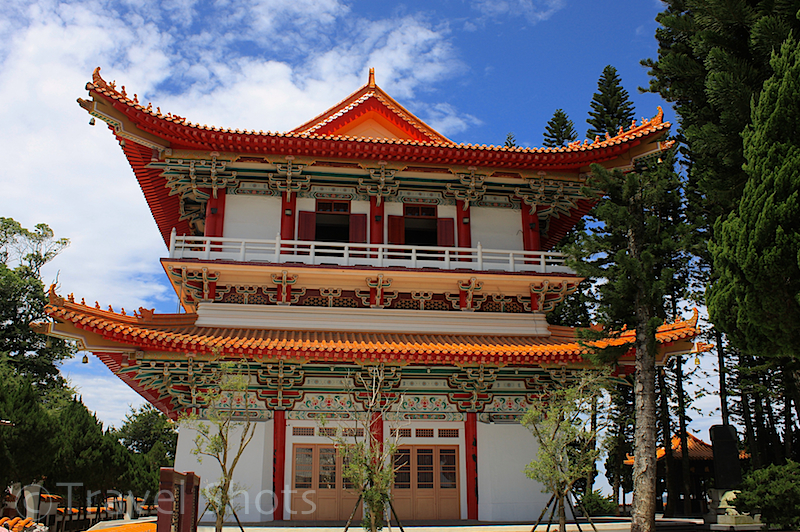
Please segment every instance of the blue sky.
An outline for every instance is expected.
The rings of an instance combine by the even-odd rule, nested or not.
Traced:
[[[663,6],[656,0],[462,0],[390,2],[331,0],[180,0],[157,2],[144,0],[6,1],[0,25],[0,115],[0,142],[4,156],[0,215],[13,217],[28,227],[44,221],[59,235],[70,238],[73,244],[43,271],[47,284],[58,276],[61,293],[131,311],[141,306],[174,313],[176,303],[158,262],[166,250],[133,175],[110,132],[101,124],[90,128],[87,114],[76,105],[95,66],[102,66],[102,75],[162,109],[208,125],[261,130],[288,130],[319,114],[366,82],[368,69],[375,66],[378,85],[432,126],[459,143],[502,144],[510,131],[523,146],[541,146],[544,127],[556,108],[564,108],[583,137],[592,93],[605,64],[615,65],[636,106],[637,117],[651,117],[662,104],[670,121],[675,116],[657,95],[638,93],[637,88],[648,84],[647,72],[638,61],[656,55],[655,17]],[[129,406],[142,401],[94,358],[87,366],[74,359],[62,368],[104,422],[118,426]],[[705,429],[711,422],[707,417],[696,427]]]

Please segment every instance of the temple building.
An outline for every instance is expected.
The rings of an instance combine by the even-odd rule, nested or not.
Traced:
[[[535,455],[534,438],[518,421],[533,399],[587,367],[574,328],[548,325],[546,317],[581,281],[553,248],[593,205],[582,192],[592,162],[611,168],[632,169],[637,160],[657,156],[670,146],[662,113],[610,136],[554,149],[457,144],[432,129],[377,86],[371,70],[367,83],[335,106],[289,132],[240,131],[202,125],[142,103],[99,75],[98,67],[79,104],[95,119],[106,123],[132,168],[167,247],[162,265],[184,312],[164,315],[142,308],[126,314],[50,292],[48,334],[75,339],[139,394],[173,419],[184,413],[203,414],[202,392],[213,385],[221,360],[236,360],[249,376],[248,393],[231,398],[231,408],[245,409],[257,419],[256,433],[237,470],[237,480],[248,492],[238,516],[244,521],[347,519],[355,502],[341,478],[342,465],[318,419],[349,420],[359,411],[359,375],[382,371],[386,393],[397,398],[392,412],[380,420],[383,433],[401,436],[394,501],[402,520],[463,519],[497,521],[536,519],[548,498],[522,471]],[[659,359],[693,350],[697,315],[658,329]],[[175,469],[197,472],[206,483],[219,477],[209,460],[199,464],[193,454],[193,431],[181,428]],[[619,372],[630,372],[634,360],[631,352],[621,360]],[[274,490],[276,509],[254,495]],[[615,341],[632,343],[632,330]]]

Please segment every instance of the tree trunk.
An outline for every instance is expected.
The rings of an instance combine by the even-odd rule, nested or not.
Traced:
[[[598,409],[598,400],[596,395],[592,400],[591,410],[590,427],[592,434],[596,434],[597,429]],[[592,466],[592,470],[588,473],[586,481],[586,487],[585,494],[589,494],[593,492],[593,483],[597,472],[596,463]],[[594,436],[589,447],[589,451],[593,452],[596,448],[597,442]]]
[[[562,489],[558,499],[559,528],[559,532],[566,532],[566,524],[565,495]]]
[[[791,397],[788,389],[788,385],[784,382],[784,413],[783,411],[784,419],[783,421],[784,425],[784,454],[786,459],[792,459],[793,455],[792,443],[793,433],[793,427],[791,409]]]
[[[722,421],[723,425],[729,425],[729,416],[727,400],[726,370],[725,361],[725,356],[722,341],[722,335],[719,329],[715,329],[715,333],[717,345],[719,372],[719,389],[721,412]]]
[[[755,435],[751,413],[750,404],[750,395],[742,390],[741,398],[742,404],[742,409],[745,426],[746,437],[750,454],[751,465],[753,469],[761,469],[761,464],[760,455]]]
[[[667,503],[664,509],[664,517],[674,517],[676,504],[677,492],[673,478],[675,469],[675,465],[671,441],[672,437],[672,433],[669,416],[668,391],[665,377],[665,373],[663,369],[658,373],[659,385],[661,392],[661,410],[660,414],[661,428],[664,440],[665,456],[664,466],[665,472],[665,484],[667,491]]]
[[[692,490],[691,485],[691,477],[686,420],[685,397],[683,387],[682,355],[676,358],[676,380],[678,401],[680,441],[682,454],[681,464],[682,489],[684,494],[683,511],[683,515],[687,516],[691,514],[691,500],[690,495]]]
[[[635,383],[634,387],[635,401],[634,467],[633,474],[634,491],[631,524],[631,532],[654,532],[655,528],[656,445],[655,438],[656,429],[655,394],[655,353],[654,336],[649,329],[651,314],[644,301],[644,288],[637,295],[635,304],[636,320],[636,338],[635,342],[636,362]]]
[[[783,464],[784,460],[783,448],[780,441],[780,437],[778,433],[777,423],[772,402],[768,395],[765,402],[765,411],[767,418],[768,439],[770,450],[770,455],[774,457],[773,462]],[[760,377],[758,381],[762,381]]]

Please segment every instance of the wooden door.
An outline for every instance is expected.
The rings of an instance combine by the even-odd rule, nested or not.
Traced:
[[[293,450],[293,468],[292,487],[294,491],[291,495],[291,520],[346,520],[354,508],[358,498],[352,491],[352,487],[342,477],[343,463],[334,446],[330,444],[295,444]],[[360,504],[354,519],[360,520],[362,515]]]
[[[400,520],[435,520],[460,518],[460,487],[458,469],[458,446],[402,446],[395,455],[394,461],[396,470],[395,483],[392,492],[394,506]]]

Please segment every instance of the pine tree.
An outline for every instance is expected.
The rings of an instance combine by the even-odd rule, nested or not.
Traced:
[[[752,113],[752,124],[744,133],[745,170],[750,178],[736,210],[715,226],[715,239],[710,245],[715,270],[720,277],[707,289],[710,316],[728,335],[736,345],[747,353],[799,358],[797,348],[800,337],[800,194],[800,71],[800,49],[796,40],[790,37],[773,57],[771,63],[775,73],[765,84]]]
[[[628,127],[631,123],[635,114],[634,106],[630,100],[629,94],[621,85],[621,81],[614,66],[608,65],[604,69],[602,74],[598,81],[598,92],[593,94],[589,116],[587,123],[591,126],[587,132],[587,138],[591,140],[598,136],[604,137],[607,132],[610,136],[616,135],[620,127]]]
[[[563,110],[559,108],[554,113],[553,117],[548,121],[544,135],[543,145],[546,147],[557,147],[564,146],[570,142],[577,140],[578,135],[574,127],[574,123],[569,119],[567,114]]]
[[[570,251],[581,260],[575,265],[579,275],[607,280],[597,286],[599,297],[598,319],[606,331],[621,330],[623,325],[636,330],[634,388],[635,399],[634,506],[631,530],[635,532],[652,532],[655,526],[655,476],[656,424],[655,393],[655,356],[657,349],[655,331],[668,315],[666,308],[675,271],[671,260],[666,259],[681,253],[681,221],[672,219],[681,201],[681,183],[671,164],[656,163],[626,174],[618,171],[611,172],[598,165],[593,165],[590,185],[603,193],[603,200],[595,207],[595,216],[600,225],[582,233]],[[619,350],[602,350],[595,353],[596,362],[612,361],[622,354]]]

